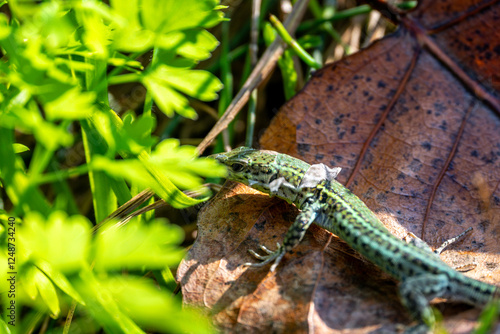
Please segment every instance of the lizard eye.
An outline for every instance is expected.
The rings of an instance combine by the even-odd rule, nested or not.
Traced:
[[[235,163],[231,165],[231,169],[235,172],[240,172],[244,168],[243,164],[239,163]]]

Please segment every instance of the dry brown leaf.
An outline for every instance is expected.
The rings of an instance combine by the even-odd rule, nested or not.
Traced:
[[[478,266],[465,275],[494,284],[500,284],[500,106],[498,98],[500,81],[500,36],[496,28],[500,11],[498,1],[428,1],[422,1],[415,11],[400,18],[400,30],[363,51],[318,71],[303,90],[283,107],[261,139],[261,146],[295,156],[309,162],[344,167],[338,179],[362,199],[395,235],[403,238],[407,232],[414,232],[433,247],[471,227],[475,228],[467,237],[444,252],[443,259],[452,265],[461,265],[472,259]],[[366,333],[382,331],[396,332],[398,323],[407,325],[411,321],[397,297],[397,285],[374,266],[360,259],[339,240],[320,228],[312,227],[299,247],[285,257],[275,274],[268,273],[269,268],[249,269],[238,265],[253,260],[246,251],[263,244],[271,248],[281,239],[297,213],[292,206],[240,185],[223,191],[209,203],[199,217],[199,238],[178,271],[186,304],[208,307],[213,315],[215,323],[226,331],[277,332]],[[439,302],[438,306],[444,315],[444,325],[450,333],[467,333],[475,326],[480,310]]]

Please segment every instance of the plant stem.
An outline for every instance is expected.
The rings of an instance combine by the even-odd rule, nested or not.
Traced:
[[[287,31],[280,21],[279,21],[277,17],[271,14],[270,16],[270,20],[273,26],[284,42],[288,44],[303,61],[309,66],[315,69],[318,69],[322,67],[322,65],[316,62],[316,60],[303,49],[291,36]]]

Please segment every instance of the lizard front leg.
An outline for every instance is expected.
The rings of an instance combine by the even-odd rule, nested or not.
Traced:
[[[278,242],[276,251],[272,251],[264,246],[259,246],[268,255],[260,255],[252,250],[248,250],[252,255],[262,261],[261,263],[245,263],[246,266],[257,267],[262,267],[273,261],[270,271],[274,271],[279,264],[284,255],[298,245],[303,238],[307,230],[310,226],[318,217],[321,207],[314,203],[304,205],[301,212],[297,216],[294,222],[288,230],[284,238],[282,247]]]

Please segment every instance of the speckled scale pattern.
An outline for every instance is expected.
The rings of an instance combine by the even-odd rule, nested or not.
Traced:
[[[333,179],[327,179],[316,182],[314,187],[303,187],[302,184],[312,184],[304,181],[311,166],[304,161],[272,151],[261,151],[245,147],[241,147],[230,152],[213,156],[220,162],[228,166],[229,179],[249,185],[272,196],[276,196],[296,205],[301,211],[285,236],[283,246],[274,253],[268,256],[266,262],[277,259],[272,268],[276,267],[285,252],[289,251],[300,242],[309,226],[313,222],[338,236],[367,259],[401,282],[400,291],[402,302],[417,322],[415,326],[408,328],[407,333],[425,333],[434,323],[433,313],[428,302],[435,297],[441,297],[478,306],[485,306],[490,300],[500,298],[500,289],[495,286],[467,277],[448,266],[434,253],[429,249],[405,242],[392,235],[368,207],[355,194]]]

